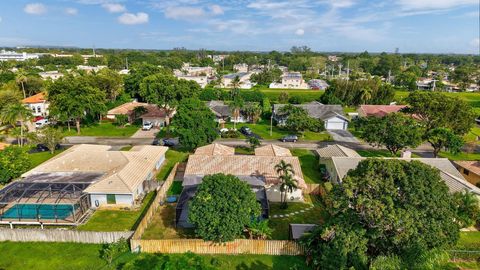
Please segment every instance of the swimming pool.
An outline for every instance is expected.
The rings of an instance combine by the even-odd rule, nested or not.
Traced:
[[[73,211],[73,205],[63,204],[56,205],[50,204],[17,204],[10,208],[1,215],[1,219],[37,219],[37,213],[39,219],[65,219],[71,215]]]

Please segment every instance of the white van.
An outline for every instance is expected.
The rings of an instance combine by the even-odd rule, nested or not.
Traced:
[[[42,128],[47,125],[49,125],[49,123],[48,119],[41,119],[35,122],[35,127],[38,128]]]

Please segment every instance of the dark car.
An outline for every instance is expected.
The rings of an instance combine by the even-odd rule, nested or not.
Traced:
[[[240,129],[240,132],[246,136],[248,136],[252,135],[253,132],[252,132],[250,128],[246,126],[242,126]]]
[[[49,148],[44,144],[37,144],[36,147],[36,151],[39,152],[44,152],[49,151]],[[55,147],[55,150],[57,150],[61,149],[61,145],[59,144],[58,143]]]
[[[287,135],[281,138],[282,143],[283,142],[297,142],[298,140],[298,136],[294,135]]]
[[[178,139],[174,138],[166,138],[162,140],[164,146],[172,147],[178,145]]]
[[[155,138],[152,143],[152,145],[156,146],[160,146],[161,144],[159,139],[157,138]]]

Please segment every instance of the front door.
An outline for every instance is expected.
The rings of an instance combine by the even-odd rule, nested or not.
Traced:
[[[105,195],[107,196],[107,204],[116,204],[116,199],[114,194],[109,194]]]

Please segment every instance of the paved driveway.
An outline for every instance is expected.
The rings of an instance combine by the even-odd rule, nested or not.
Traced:
[[[354,137],[349,131],[345,130],[328,130],[328,132],[332,137],[334,141],[339,142],[360,143],[359,142],[359,140]]]
[[[160,131],[159,130],[154,128],[151,129],[147,131],[143,131],[145,130],[140,129],[135,133],[130,137],[132,138],[148,138],[152,139],[155,138],[156,133]]]

